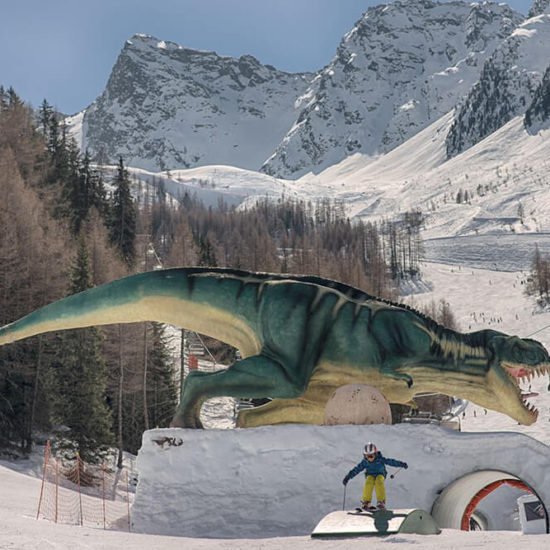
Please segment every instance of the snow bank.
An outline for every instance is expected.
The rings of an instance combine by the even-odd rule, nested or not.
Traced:
[[[514,433],[468,433],[452,432],[436,426],[319,426],[287,425],[235,430],[203,430],[161,429],[145,432],[137,463],[140,478],[132,513],[135,531],[196,537],[255,538],[309,534],[320,519],[331,511],[342,509],[344,492],[342,478],[362,457],[363,446],[368,441],[374,441],[386,456],[407,461],[411,467],[386,482],[389,505],[393,507],[431,509],[439,493],[453,481],[474,471],[490,469],[503,471],[516,476],[534,488],[546,503],[550,505],[550,448],[526,435]],[[346,507],[352,507],[360,501],[363,479],[358,476],[348,484]]]

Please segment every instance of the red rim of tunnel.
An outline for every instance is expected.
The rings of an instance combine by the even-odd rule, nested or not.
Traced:
[[[518,479],[501,479],[503,480],[498,480],[489,484],[476,493],[467,506],[462,517],[461,524],[461,530],[470,531],[470,520],[473,513],[479,504],[484,498],[503,485],[507,485],[518,488],[535,495],[537,494],[524,482]]]

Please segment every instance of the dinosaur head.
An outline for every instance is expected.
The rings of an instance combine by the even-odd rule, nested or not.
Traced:
[[[488,391],[492,396],[491,403],[478,403],[484,399],[472,401],[508,415],[522,424],[528,425],[534,423],[538,416],[538,410],[532,405],[528,403],[527,398],[519,385],[523,382],[529,382],[533,377],[543,375],[550,372],[550,358],[548,352],[538,341],[496,333],[488,339],[486,347],[489,355],[487,378]]]
[[[538,411],[527,400],[529,396],[526,390],[522,392],[521,383],[526,384],[533,378],[550,372],[550,357],[546,349],[537,341],[518,337],[491,330],[484,330],[464,336],[464,341],[457,341],[456,336],[440,338],[431,333],[432,342],[436,342],[436,360],[430,364],[419,365],[410,369],[399,369],[399,372],[409,374],[413,382],[410,389],[416,393],[433,392],[456,396],[486,408],[500,412],[514,419],[521,424],[530,425],[537,421]],[[398,395],[391,386],[384,395],[392,402],[405,403],[406,392]]]

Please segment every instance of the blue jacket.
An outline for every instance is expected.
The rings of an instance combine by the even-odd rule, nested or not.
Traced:
[[[394,459],[384,457],[378,450],[374,460],[369,462],[365,457],[353,468],[347,474],[345,479],[347,480],[351,479],[364,470],[365,472],[365,476],[371,475],[375,477],[379,475],[387,476],[385,465],[390,465],[388,466],[407,468],[407,463]]]

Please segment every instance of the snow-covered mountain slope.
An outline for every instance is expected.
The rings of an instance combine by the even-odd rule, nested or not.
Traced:
[[[450,160],[445,161],[445,136],[452,121],[452,114],[448,113],[438,121],[386,155],[371,158],[358,155],[351,157],[315,176],[310,174],[297,181],[305,186],[316,186],[321,194],[338,198],[347,204],[349,215],[369,219],[396,218],[401,213],[414,209],[420,209],[426,216],[424,238],[496,232],[522,232],[549,231],[550,224],[547,214],[550,204],[550,177],[548,173],[550,154],[550,129],[541,129],[536,135],[525,130],[523,116],[518,116],[473,147]]]
[[[530,133],[536,133],[540,130],[548,125],[550,121],[550,65],[545,73],[539,86],[535,91],[532,102],[525,114],[525,126]]]
[[[522,17],[504,4],[485,3],[475,4],[456,1],[439,3],[428,0],[398,0],[390,4],[370,8],[343,39],[333,60],[314,80],[301,100],[303,107],[296,122],[262,170],[270,174],[295,178],[310,171],[317,172],[356,152],[371,154],[391,150],[452,109],[478,79],[484,61],[521,21]]]
[[[312,78],[311,74],[290,74],[262,64],[252,56],[243,56],[237,59],[220,56],[213,52],[196,51],[146,35],[134,35],[124,46],[113,68],[104,93],[84,112],[82,131],[82,148],[88,147],[100,160],[114,162],[122,155],[126,164],[147,169],[179,168],[212,164],[224,164],[257,169],[273,151],[296,118],[295,102],[304,92]]]
[[[550,14],[542,14],[529,19],[517,28],[497,49],[483,67],[480,78],[460,105],[447,139],[447,152],[450,157],[462,152],[499,128],[515,116],[525,113],[531,102],[544,73],[550,63]]]
[[[206,206],[217,206],[221,200],[229,206],[237,206],[244,205],[260,197],[270,197],[277,199],[283,195],[289,198],[303,199],[307,197],[314,201],[318,189],[314,186],[310,189],[305,189],[298,183],[292,180],[282,180],[262,173],[231,166],[215,165],[201,167],[163,172],[154,172],[138,168],[128,167],[128,171],[134,184],[135,192],[139,193],[140,186],[144,185],[151,189],[161,184],[163,189],[171,198],[179,200],[187,194],[196,197]],[[108,165],[100,167],[108,182],[116,174],[117,166],[113,165]]]

